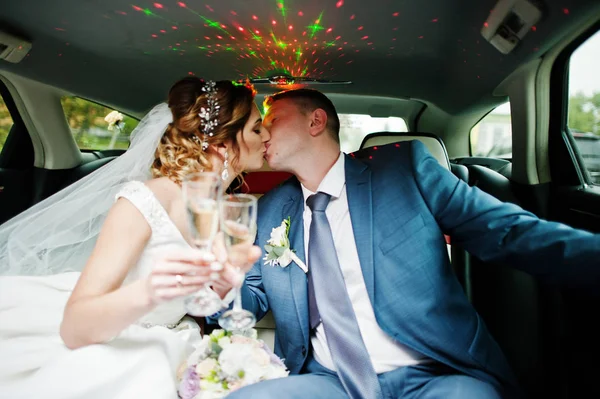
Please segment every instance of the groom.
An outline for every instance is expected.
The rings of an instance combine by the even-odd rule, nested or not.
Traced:
[[[264,125],[271,134],[265,158],[272,169],[290,172],[297,176],[260,198],[257,245],[264,247],[272,230],[290,217],[289,246],[308,268],[308,274],[296,264],[268,265],[259,260],[249,272],[242,289],[244,306],[260,318],[271,309],[276,323],[275,349],[292,373],[290,377],[258,383],[235,391],[230,398],[379,398],[384,397],[421,398],[517,398],[519,387],[500,349],[466,297],[448,262],[444,233],[462,242],[467,250],[485,260],[503,262],[544,278],[558,277],[566,283],[580,279],[585,270],[597,281],[600,267],[593,267],[600,255],[600,236],[542,220],[514,205],[503,203],[464,183],[439,165],[419,141],[381,147],[360,161],[339,151],[339,119],[331,101],[321,93],[307,88],[279,93],[267,99]],[[548,265],[546,269],[532,268],[539,264]]]

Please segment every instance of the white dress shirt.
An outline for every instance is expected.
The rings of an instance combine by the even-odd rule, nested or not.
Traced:
[[[331,195],[331,199],[326,210],[326,215],[330,225],[337,255],[349,297],[367,350],[372,361],[375,372],[380,373],[387,372],[402,366],[413,365],[425,361],[426,357],[398,343],[389,337],[378,325],[369,299],[360,264],[351,221],[347,197],[345,177],[345,163],[344,154],[340,153],[339,158],[329,171],[320,184],[317,191],[323,192]],[[322,365],[332,370],[336,370],[328,347],[323,324],[320,323],[311,337],[311,342],[315,359]],[[305,259],[308,259],[308,246],[312,213],[306,203],[306,199],[314,193],[302,186],[305,203],[303,216],[304,228]],[[311,265],[307,263],[309,270]]]

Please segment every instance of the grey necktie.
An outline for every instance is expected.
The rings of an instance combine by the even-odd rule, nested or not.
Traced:
[[[314,322],[318,324],[319,316],[323,323],[328,345],[340,379],[347,393],[352,399],[365,398],[376,398],[381,396],[381,390],[378,379],[363,341],[341,271],[329,223],[326,216],[325,211],[331,197],[325,193],[319,192],[307,198],[307,204],[312,212],[308,249],[309,283],[309,295],[313,294],[314,303],[309,296],[311,329]]]

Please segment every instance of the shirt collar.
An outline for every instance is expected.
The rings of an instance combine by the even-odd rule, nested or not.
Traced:
[[[321,182],[318,187],[317,192],[323,192],[330,195],[333,198],[338,198],[341,196],[345,183],[345,160],[344,153],[341,152],[337,160],[327,173]],[[305,203],[307,198],[315,193],[306,188],[304,185],[301,185]]]

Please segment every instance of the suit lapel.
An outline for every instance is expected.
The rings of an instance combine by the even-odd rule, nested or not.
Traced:
[[[290,217],[291,221],[289,236],[291,249],[295,250],[296,255],[305,263],[304,232],[304,225],[303,218],[304,204],[301,189],[297,194],[290,198],[288,202],[282,207],[282,219]],[[308,341],[308,313],[307,290],[307,277],[303,270],[293,262],[288,266],[291,290],[303,336],[305,341]]]
[[[374,305],[374,276],[373,253],[373,215],[371,189],[371,171],[367,165],[348,156],[345,157],[346,186],[348,203],[354,235],[360,263],[366,287],[372,304]]]

